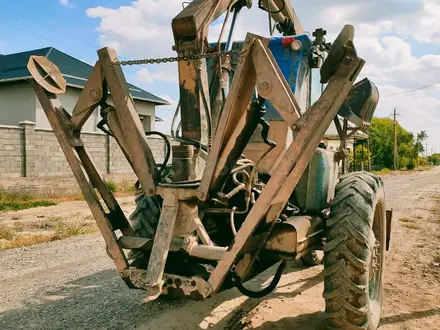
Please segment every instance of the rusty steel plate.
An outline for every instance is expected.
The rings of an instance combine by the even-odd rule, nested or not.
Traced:
[[[28,62],[27,68],[36,82],[46,90],[49,92],[56,94],[63,94],[66,90],[66,82],[61,73],[58,67],[50,61],[44,56],[31,56]]]

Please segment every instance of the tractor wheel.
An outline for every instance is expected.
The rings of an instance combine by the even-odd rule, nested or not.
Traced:
[[[314,250],[309,253],[303,256],[302,259],[303,263],[308,266],[314,266],[322,264],[324,256],[324,255],[323,251],[318,250]]]
[[[136,208],[134,212],[130,215],[130,219],[133,228],[137,236],[147,238],[153,238],[156,230],[160,215],[161,202],[157,196],[152,197],[148,197],[142,193],[137,196],[135,200],[136,204]]]
[[[161,201],[158,196],[150,197],[145,196],[145,194],[141,193],[135,199],[136,204],[136,208],[134,212],[130,215],[131,224],[137,236],[150,239],[154,238],[155,233],[159,219],[160,215]],[[130,251],[126,257],[130,260],[134,260],[135,263],[140,261],[136,259],[141,259],[145,256],[139,252]],[[140,260],[141,263],[146,260]]]
[[[330,218],[327,222],[327,227],[324,263],[324,297],[326,301],[326,312],[329,329],[358,329],[373,330],[377,329],[380,319],[382,304],[386,231],[386,216],[384,187],[380,178],[367,172],[355,172],[344,176],[336,187],[336,195],[331,204]]]

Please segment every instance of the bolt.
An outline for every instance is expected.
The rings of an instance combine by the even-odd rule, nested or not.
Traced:
[[[203,200],[205,198],[205,194],[203,192],[199,192],[198,191],[197,196],[200,200]]]
[[[299,129],[299,125],[297,124],[293,124],[291,127],[293,131],[298,131]]]
[[[346,56],[343,61],[345,65],[348,65],[352,60],[353,59],[349,56]]]
[[[89,94],[93,99],[94,99],[98,98],[100,94],[99,92],[100,91],[96,89],[92,89]]]
[[[269,83],[265,81],[263,82],[260,84],[259,84],[258,88],[261,93],[264,93],[268,91],[269,87]]]

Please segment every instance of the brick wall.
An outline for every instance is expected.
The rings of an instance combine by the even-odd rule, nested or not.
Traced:
[[[35,128],[35,123],[29,122],[21,122],[19,127],[0,125],[0,178],[37,177],[71,176],[72,173],[63,153],[54,134],[51,130]],[[124,155],[113,138],[101,133],[83,133],[81,136],[87,151],[93,160],[98,170],[103,174],[128,174],[133,172]],[[149,137],[147,141],[155,157],[157,163],[161,163],[165,155],[165,144],[161,138]]]
[[[24,143],[23,138],[23,128],[19,127],[11,126],[0,126],[0,178],[4,177],[13,178],[22,176],[23,170],[23,157],[24,153],[23,146]]]

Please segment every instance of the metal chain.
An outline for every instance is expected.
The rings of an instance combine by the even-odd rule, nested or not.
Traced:
[[[115,65],[127,66],[132,65],[149,64],[153,64],[166,63],[184,61],[199,60],[204,58],[215,57],[219,56],[226,55],[240,54],[242,52],[238,50],[233,50],[226,52],[215,52],[202,54],[188,55],[174,57],[158,58],[154,58],[138,60],[134,60],[120,61],[118,60],[112,63],[113,67]]]

